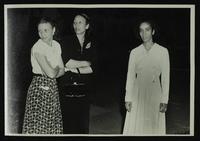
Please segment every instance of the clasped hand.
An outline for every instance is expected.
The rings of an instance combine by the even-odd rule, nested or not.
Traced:
[[[130,112],[132,107],[132,102],[125,102],[125,106],[127,111]]]
[[[160,103],[159,111],[162,113],[165,113],[167,110],[167,104],[165,103]],[[125,102],[125,106],[127,111],[130,112],[132,108],[132,102]]]
[[[165,103],[160,103],[160,111],[161,113],[165,113],[167,110],[167,104]]]

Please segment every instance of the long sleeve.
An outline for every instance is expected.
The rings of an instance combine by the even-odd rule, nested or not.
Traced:
[[[68,36],[67,36],[63,38],[60,43],[61,45],[62,54],[61,54],[63,61],[64,65],[71,59],[73,55],[72,48],[74,47],[75,48],[72,44],[72,43],[74,39],[72,37]]]
[[[162,62],[161,66],[162,65],[161,79],[162,89],[162,97],[161,101],[162,103],[166,103],[166,104],[168,103],[169,95],[169,91],[170,75],[170,64],[168,50],[166,49],[163,56]]]
[[[94,74],[95,72],[96,74],[97,66],[97,58],[98,60],[96,44],[95,45],[94,41],[91,41],[86,44],[90,44],[90,47],[85,49],[84,51],[85,53],[84,60],[87,61],[91,62],[91,66],[90,66]]]
[[[135,57],[134,50],[132,50],[129,57],[128,70],[127,77],[126,86],[126,90],[125,101],[132,101],[133,97],[133,94],[134,90],[133,92],[135,77],[136,77],[135,70]]]

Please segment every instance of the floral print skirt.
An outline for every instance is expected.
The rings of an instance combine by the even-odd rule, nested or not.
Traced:
[[[30,86],[28,90],[26,102],[25,112],[23,125],[22,132],[24,134],[62,134],[63,132],[63,127],[61,111],[59,97],[58,89],[56,79],[52,79],[45,76],[33,76],[33,79]]]

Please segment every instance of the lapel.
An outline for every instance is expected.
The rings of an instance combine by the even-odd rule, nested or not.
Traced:
[[[74,45],[75,47],[77,51],[78,51],[82,54],[84,51],[86,46],[89,42],[89,39],[88,41],[86,37],[85,36],[85,40],[83,44],[83,46],[82,48],[81,45],[78,39],[78,38],[75,34],[73,35]],[[82,49],[81,51],[81,47]]]

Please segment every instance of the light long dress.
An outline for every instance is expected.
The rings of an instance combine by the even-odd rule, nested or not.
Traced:
[[[155,134],[159,135],[163,135],[166,133],[165,120],[165,113],[161,113],[159,110],[160,103],[168,103],[169,91],[169,80],[170,66],[169,59],[168,50],[155,42],[152,47],[148,52],[143,45],[143,44],[132,50],[130,54],[128,70],[126,86],[126,91],[125,102],[132,102],[132,106],[131,111],[126,113],[126,115],[123,133],[125,135],[151,135],[149,134],[155,135]]]

